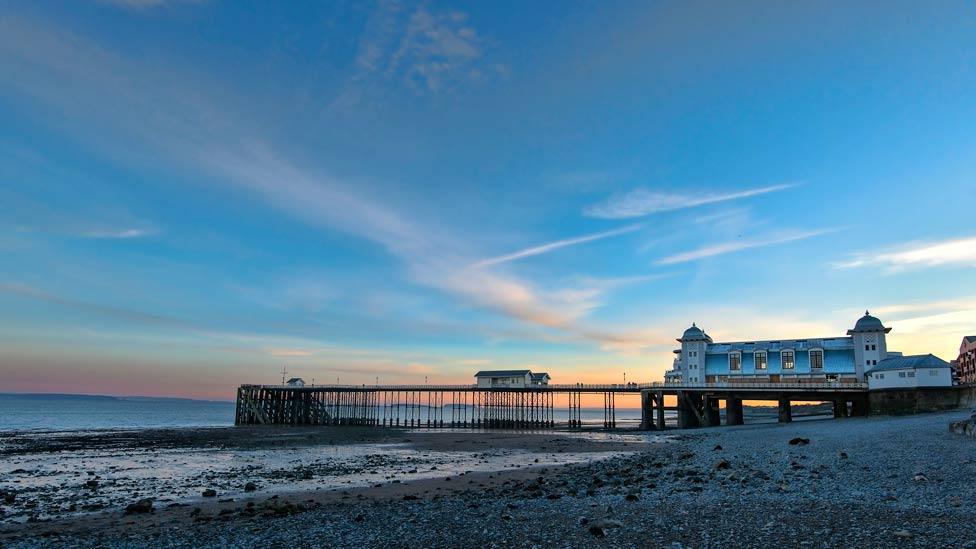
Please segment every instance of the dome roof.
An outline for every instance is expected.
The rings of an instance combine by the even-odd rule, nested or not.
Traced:
[[[705,339],[705,333],[693,323],[692,327],[685,330],[682,336],[682,339],[692,340],[697,339]]]
[[[865,315],[858,320],[855,325],[854,330],[858,332],[869,331],[883,331],[885,328],[879,319],[870,315],[868,311],[865,311]]]

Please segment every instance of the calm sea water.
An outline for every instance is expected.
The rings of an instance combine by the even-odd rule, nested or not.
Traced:
[[[231,402],[165,398],[68,395],[44,395],[0,394],[0,431],[53,431],[175,427],[230,426],[234,424],[235,403]],[[641,414],[639,409],[616,408],[616,423],[618,428],[633,428],[639,426]],[[603,408],[582,408],[580,416],[585,427],[600,427],[603,422]],[[775,410],[747,409],[746,416],[750,422],[776,421]],[[815,419],[830,411],[826,409],[807,413],[801,409],[794,409],[794,419]],[[565,425],[568,421],[568,410],[557,406],[553,411],[555,423]],[[446,406],[442,415],[445,421],[450,421],[451,410]],[[419,416],[426,421],[428,412],[425,406]],[[675,412],[668,410],[667,415],[669,422],[673,420]],[[405,420],[409,413],[401,407],[401,417]],[[432,416],[437,414],[431,409]]]
[[[22,430],[39,431],[90,430],[128,428],[220,426],[233,425],[235,409],[234,402],[206,401],[182,399],[69,395],[42,395],[0,394],[0,431]]]
[[[235,403],[229,402],[160,398],[69,395],[48,395],[0,394],[0,432],[16,430],[41,431],[90,430],[130,428],[228,426],[233,425]],[[640,421],[640,410],[618,408],[616,418],[618,427],[635,427]],[[600,426],[603,421],[603,410],[599,408],[585,409],[580,412],[584,425]],[[553,412],[556,423],[567,423],[569,411],[557,407]],[[451,412],[446,408],[443,416],[449,420]],[[401,417],[408,417],[405,410]],[[424,408],[423,417],[428,413]]]

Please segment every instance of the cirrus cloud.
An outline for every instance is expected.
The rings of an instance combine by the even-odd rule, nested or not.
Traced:
[[[655,213],[682,209],[756,196],[788,189],[798,185],[795,183],[786,183],[730,192],[713,192],[679,193],[655,191],[645,188],[638,188],[626,193],[613,196],[603,202],[590,206],[584,210],[584,214],[591,217],[610,219],[620,219],[641,217]]]

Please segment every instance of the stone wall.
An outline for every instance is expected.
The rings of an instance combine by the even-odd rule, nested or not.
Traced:
[[[897,415],[921,413],[969,407],[976,406],[976,385],[936,388],[893,389],[870,391],[869,396],[871,414],[879,415]]]

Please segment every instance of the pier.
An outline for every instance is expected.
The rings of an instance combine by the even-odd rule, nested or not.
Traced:
[[[743,425],[743,401],[777,402],[779,422],[792,422],[792,402],[832,402],[834,417],[863,416],[869,413],[868,385],[861,383],[816,383],[640,384],[581,384],[486,388],[473,385],[328,385],[305,387],[281,385],[244,385],[238,388],[235,425],[352,425],[385,427],[549,430],[559,428],[578,429],[583,427],[582,412],[584,395],[595,395],[603,401],[602,429],[617,429],[617,399],[627,395],[639,398],[641,414],[639,429],[662,430],[669,427],[688,428],[717,426],[721,424],[720,410],[724,404],[726,425]],[[556,421],[556,410],[567,412],[564,420]]]

